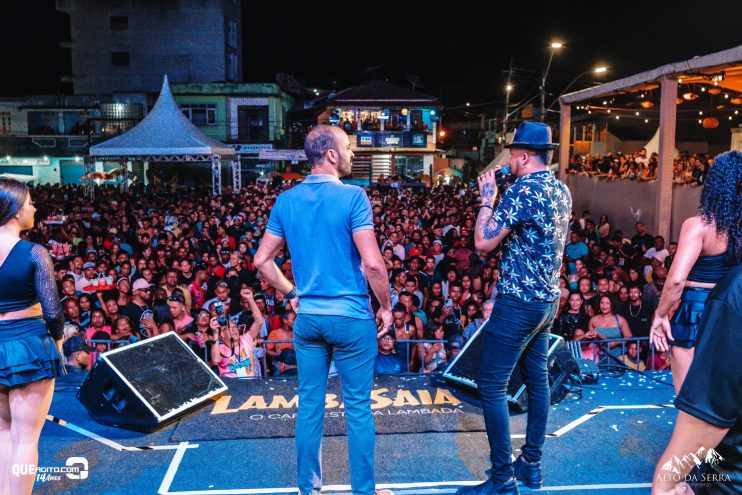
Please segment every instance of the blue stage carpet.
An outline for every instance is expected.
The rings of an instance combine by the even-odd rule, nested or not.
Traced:
[[[248,419],[234,412],[232,421],[219,421],[219,430],[204,427],[197,441],[182,435],[182,443],[173,440],[180,427],[178,422],[150,435],[99,425],[91,419],[74,396],[81,377],[70,376],[59,380],[50,414],[60,422],[47,421],[40,442],[40,466],[64,466],[70,457],[84,457],[88,464],[87,479],[69,479],[63,474],[60,479],[37,483],[34,494],[157,494],[190,495],[295,493],[294,438],[238,438]],[[655,463],[669,439],[677,413],[671,406],[674,396],[669,372],[652,375],[665,383],[658,383],[631,372],[617,378],[602,378],[599,384],[586,386],[582,399],[571,397],[551,408],[543,461],[545,488],[541,494],[648,494]],[[376,469],[378,486],[391,486],[398,495],[452,493],[462,485],[484,479],[488,456],[486,433],[473,428],[469,431],[377,433]],[[323,448],[323,474],[327,493],[348,493],[347,446],[345,436],[326,437]],[[514,450],[521,446],[526,414],[512,416],[511,423]],[[191,421],[199,415],[209,415],[210,405],[181,422]],[[421,423],[434,414],[419,415]],[[407,387],[416,380],[408,377]]]

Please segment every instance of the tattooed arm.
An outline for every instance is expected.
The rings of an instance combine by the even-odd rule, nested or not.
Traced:
[[[487,172],[478,176],[478,182],[481,199],[481,206],[477,219],[475,227],[475,246],[480,253],[492,251],[509,233],[510,229],[506,228],[499,224],[494,216],[494,203],[497,196],[497,190],[494,172]]]
[[[482,207],[479,212],[475,227],[475,234],[474,239],[477,250],[481,252],[489,252],[499,245],[502,240],[512,231],[498,223],[491,208]]]

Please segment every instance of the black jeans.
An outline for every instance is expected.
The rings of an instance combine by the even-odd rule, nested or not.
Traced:
[[[483,351],[477,383],[482,401],[485,424],[489,442],[492,467],[491,478],[496,482],[503,482],[513,477],[509,414],[506,397],[508,384],[514,367],[523,356],[523,376],[528,392],[528,404],[526,440],[521,452],[528,462],[540,461],[550,402],[547,367],[548,339],[549,329],[558,308],[558,300],[553,302],[525,301],[508,294],[497,296],[492,315],[484,329]]]

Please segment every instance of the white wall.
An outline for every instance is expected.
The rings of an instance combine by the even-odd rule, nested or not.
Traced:
[[[629,237],[635,234],[634,224],[636,220],[632,214],[632,210],[641,212],[639,219],[644,222],[649,233],[656,233],[658,228],[655,210],[655,199],[658,192],[657,181],[641,182],[629,180],[619,180],[610,181],[593,177],[569,175],[567,181],[573,200],[573,209],[579,216],[583,210],[589,210],[593,219],[597,222],[602,214],[606,214],[613,228],[621,230]],[[687,185],[674,185],[673,190],[673,201],[670,236],[668,241],[677,240],[682,222],[689,217],[695,215],[699,203],[701,188]]]

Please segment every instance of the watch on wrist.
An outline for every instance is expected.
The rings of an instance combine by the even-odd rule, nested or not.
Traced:
[[[297,290],[296,286],[293,286],[291,290],[285,294],[284,293],[284,298],[289,300],[294,298],[297,297]]]

